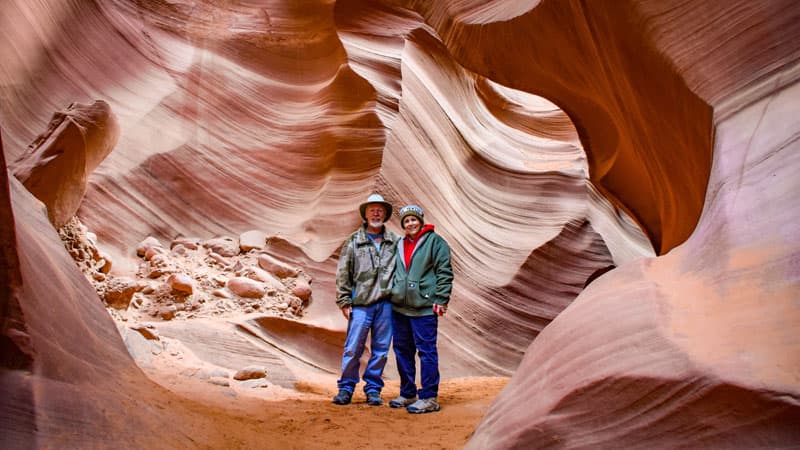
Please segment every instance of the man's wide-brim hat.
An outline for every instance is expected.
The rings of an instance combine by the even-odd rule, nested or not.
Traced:
[[[392,205],[384,200],[382,196],[378,194],[373,194],[368,197],[366,202],[362,203],[359,207],[360,214],[363,220],[366,221],[366,209],[368,205],[372,203],[376,203],[382,205],[386,211],[386,215],[383,221],[384,223],[391,217],[392,211]]]

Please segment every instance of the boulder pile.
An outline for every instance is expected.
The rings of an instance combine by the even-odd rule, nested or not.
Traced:
[[[302,269],[265,252],[264,247],[267,237],[265,233],[254,231],[244,232],[240,239],[225,236],[206,239],[195,237],[178,237],[165,244],[155,237],[149,236],[142,240],[136,248],[136,254],[141,260],[134,277],[110,276],[111,259],[97,248],[97,237],[83,226],[76,216],[58,231],[67,250],[95,288],[112,316],[119,321],[190,319],[200,317],[222,317],[254,313],[286,317],[300,317],[312,299],[311,279]]]

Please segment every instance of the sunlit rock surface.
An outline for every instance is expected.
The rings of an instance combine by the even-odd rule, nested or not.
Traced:
[[[610,6],[578,1],[328,1],[222,4],[215,2],[31,2],[6,1],[0,20],[0,115],[6,161],[16,161],[47,125],[50,115],[73,102],[106,101],[120,125],[119,143],[93,174],[78,214],[112,258],[117,275],[135,271],[135,247],[145,236],[235,236],[252,229],[276,237],[265,249],[306,269],[313,279],[314,295],[301,330],[266,320],[239,325],[311,365],[335,371],[335,337],[345,326],[333,302],[333,276],[339,244],[360,223],[355,206],[375,190],[397,205],[418,203],[452,246],[456,276],[452,309],[440,324],[443,375],[511,374],[522,366],[475,434],[473,447],[604,446],[788,444],[800,440],[786,424],[796,423],[799,374],[797,326],[797,234],[791,150],[798,125],[786,108],[799,98],[792,89],[800,47],[800,9],[792,2],[622,1]],[[15,238],[13,220],[34,223],[35,217],[4,212],[2,228],[10,283],[23,293],[4,301],[4,331],[21,355],[4,367],[17,370],[3,391],[13,391],[28,371],[47,380],[58,378],[40,367],[59,358],[46,342],[25,340],[5,330],[39,326],[13,311],[39,301],[25,286],[44,275],[13,262],[34,250],[7,244]],[[163,330],[216,356],[211,339],[172,323]],[[84,350],[106,372],[106,351],[131,364],[116,340],[112,346]],[[84,287],[57,286],[73,301],[97,302]],[[115,331],[97,304],[88,314],[103,334]],[[728,397],[755,407],[731,413]],[[64,258],[35,270],[66,271]],[[619,267],[599,278],[570,306],[589,280],[613,266]],[[311,352],[302,343],[312,337],[325,344]],[[83,442],[92,442],[105,424],[99,421]],[[683,416],[710,416],[709,422],[681,422]],[[33,428],[13,425],[23,441]],[[135,371],[118,389],[138,383]],[[24,396],[14,403],[37,412]]]
[[[51,222],[55,228],[61,228],[76,213],[85,193],[89,176],[112,150],[119,137],[119,127],[109,105],[103,101],[97,101],[90,105],[71,104],[66,109],[56,112],[44,132],[34,140],[23,155],[11,167],[12,172],[32,194],[45,204]]]

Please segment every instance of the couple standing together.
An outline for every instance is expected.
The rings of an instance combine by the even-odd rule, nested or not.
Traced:
[[[384,385],[382,374],[392,340],[401,382],[400,395],[389,403],[392,408],[406,407],[408,413],[426,413],[440,410],[437,399],[439,380],[437,342],[438,317],[445,314],[450,296],[453,277],[450,260],[450,248],[443,238],[434,232],[434,225],[425,224],[423,210],[417,205],[404,206],[399,212],[400,224],[406,236],[400,237],[383,225],[391,217],[392,206],[379,195],[373,194],[359,208],[364,224],[345,240],[341,251],[336,275],[337,303],[348,322],[348,327],[342,362],[342,374],[337,384],[339,391],[332,402],[341,405],[349,404],[359,377],[359,365],[369,331],[371,333],[370,358],[363,374],[364,390],[369,405],[380,407],[383,403],[380,394]],[[416,384],[416,357],[418,353],[421,364],[421,389]]]

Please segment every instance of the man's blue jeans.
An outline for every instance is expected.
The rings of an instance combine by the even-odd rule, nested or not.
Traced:
[[[364,393],[380,392],[384,386],[382,375],[387,359],[392,336],[392,311],[390,302],[386,300],[367,306],[353,306],[350,317],[342,361],[342,374],[337,383],[339,389],[353,393],[355,386],[359,380],[359,371],[360,359],[364,350],[368,333],[371,332],[370,358],[362,378],[365,382]]]
[[[417,317],[412,317],[394,312],[392,316],[393,322],[393,346],[396,357],[401,383],[400,393],[403,397],[412,398],[417,395],[422,399],[437,397],[440,378],[438,367],[437,335],[438,327],[438,317],[434,315]],[[418,392],[415,381],[416,375],[415,353],[419,354],[421,366],[421,388]]]

